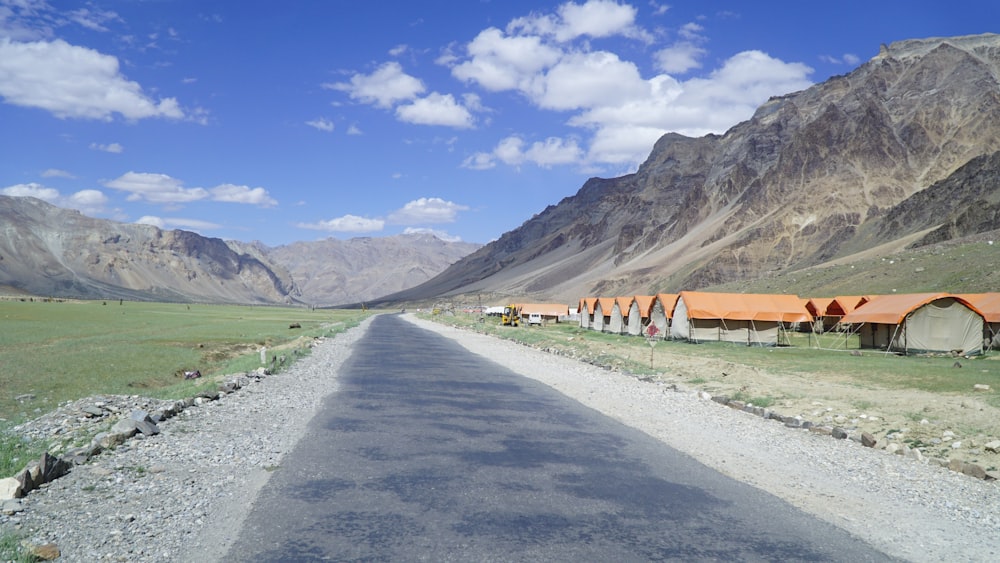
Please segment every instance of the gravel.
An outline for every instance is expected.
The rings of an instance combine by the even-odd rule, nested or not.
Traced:
[[[470,350],[530,378],[539,380],[590,407],[645,432],[722,473],[761,488],[814,515],[855,534],[885,552],[910,561],[1000,561],[1000,487],[928,464],[776,423],[703,399],[696,391],[637,378],[479,334],[405,316],[409,321],[454,339]],[[105,453],[22,499],[23,512],[0,514],[0,529],[19,533],[35,545],[56,543],[64,561],[207,561],[221,559],[237,536],[247,509],[272,472],[301,436],[325,396],[337,390],[336,372],[370,322],[317,345],[311,354],[277,375],[269,376],[219,400],[192,407],[160,425],[161,434],[146,438],[137,437],[109,453]]]

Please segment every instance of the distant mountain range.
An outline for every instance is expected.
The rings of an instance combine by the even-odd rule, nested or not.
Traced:
[[[574,303],[582,296],[643,294],[701,288],[784,273],[862,254],[869,249],[929,244],[1000,228],[1000,35],[985,35],[903,41],[882,47],[879,55],[847,74],[764,103],[750,119],[719,135],[691,138],[671,133],[661,138],[636,173],[612,179],[591,178],[577,193],[548,208],[420,286],[386,297],[390,303],[481,293]]]
[[[0,285],[38,295],[328,305],[372,301],[397,304],[476,295],[500,302],[509,299],[574,303],[582,296],[643,294],[702,288],[863,259],[875,249],[901,249],[941,243],[1000,229],[1000,35],[907,40],[882,47],[880,54],[851,72],[801,91],[770,99],[748,120],[719,135],[690,138],[670,133],[661,138],[636,173],[612,179],[590,178],[576,194],[550,206],[487,246],[445,242],[427,235],[306,242],[280,247],[207,238],[192,233],[93,219],[28,198],[0,197]],[[865,293],[864,286],[846,293]]]
[[[41,296],[102,299],[121,299],[227,303],[276,303],[327,306],[362,302],[424,282],[479,246],[471,243],[447,242],[428,234],[402,235],[380,238],[330,239],[273,248],[260,244],[210,238],[179,230],[164,231],[153,226],[122,223],[88,217],[76,211],[59,208],[35,198],[0,196],[0,290]]]

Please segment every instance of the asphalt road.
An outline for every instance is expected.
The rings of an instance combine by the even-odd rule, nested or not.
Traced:
[[[466,351],[453,341],[388,314],[376,319],[340,372],[341,390],[327,398],[322,412],[311,423],[308,432],[263,489],[226,561],[641,561],[664,560],[787,561],[881,561],[891,559],[835,527],[807,515],[775,497],[728,478],[649,437],[584,406],[543,385]]]

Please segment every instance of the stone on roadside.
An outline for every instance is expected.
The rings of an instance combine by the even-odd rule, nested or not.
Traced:
[[[984,447],[985,451],[992,453],[1000,453],[1000,440],[994,440],[985,444]]]
[[[990,385],[984,384],[974,384],[973,388],[974,388],[975,391],[989,391],[990,389]]]
[[[973,463],[965,462],[962,467],[962,474],[968,475],[977,479],[986,480],[986,472],[984,468],[977,464]]]
[[[120,419],[110,430],[111,433],[121,434],[125,436],[125,438],[129,438],[133,436],[137,433],[137,421],[130,419]]]
[[[149,436],[155,435],[160,433],[160,429],[156,424],[151,421],[136,421],[136,430],[144,435]]]
[[[62,556],[59,547],[54,543],[47,543],[49,544],[37,545],[26,545],[26,550],[31,557],[35,560],[44,561],[50,561],[58,559]]]
[[[846,439],[848,436],[848,432],[843,428],[838,426],[833,428],[831,434],[833,438],[838,439]]]
[[[0,514],[10,516],[24,511],[24,507],[19,499],[5,499],[0,502]]]
[[[0,479],[0,501],[13,499],[17,498],[21,498],[24,494],[19,480],[13,477],[2,479]]]
[[[871,434],[867,432],[863,432],[861,435],[861,441],[862,445],[869,448],[873,448],[876,446],[877,442],[876,438]]]

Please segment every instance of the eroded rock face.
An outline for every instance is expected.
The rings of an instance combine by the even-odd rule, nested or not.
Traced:
[[[461,261],[430,283],[403,294],[409,297],[483,288],[513,294],[530,289],[572,302],[582,294],[616,294],[696,288],[819,263],[873,247],[933,227],[927,243],[1000,227],[997,198],[980,199],[996,182],[1000,136],[1000,35],[987,35],[903,41],[884,47],[881,53],[852,72],[798,92],[770,99],[748,120],[721,134],[694,139],[671,133],[662,137],[636,173],[614,179],[591,179],[576,194],[547,209],[493,243]],[[559,271],[539,284],[537,271]],[[965,187],[960,198],[945,196],[961,185]]]

